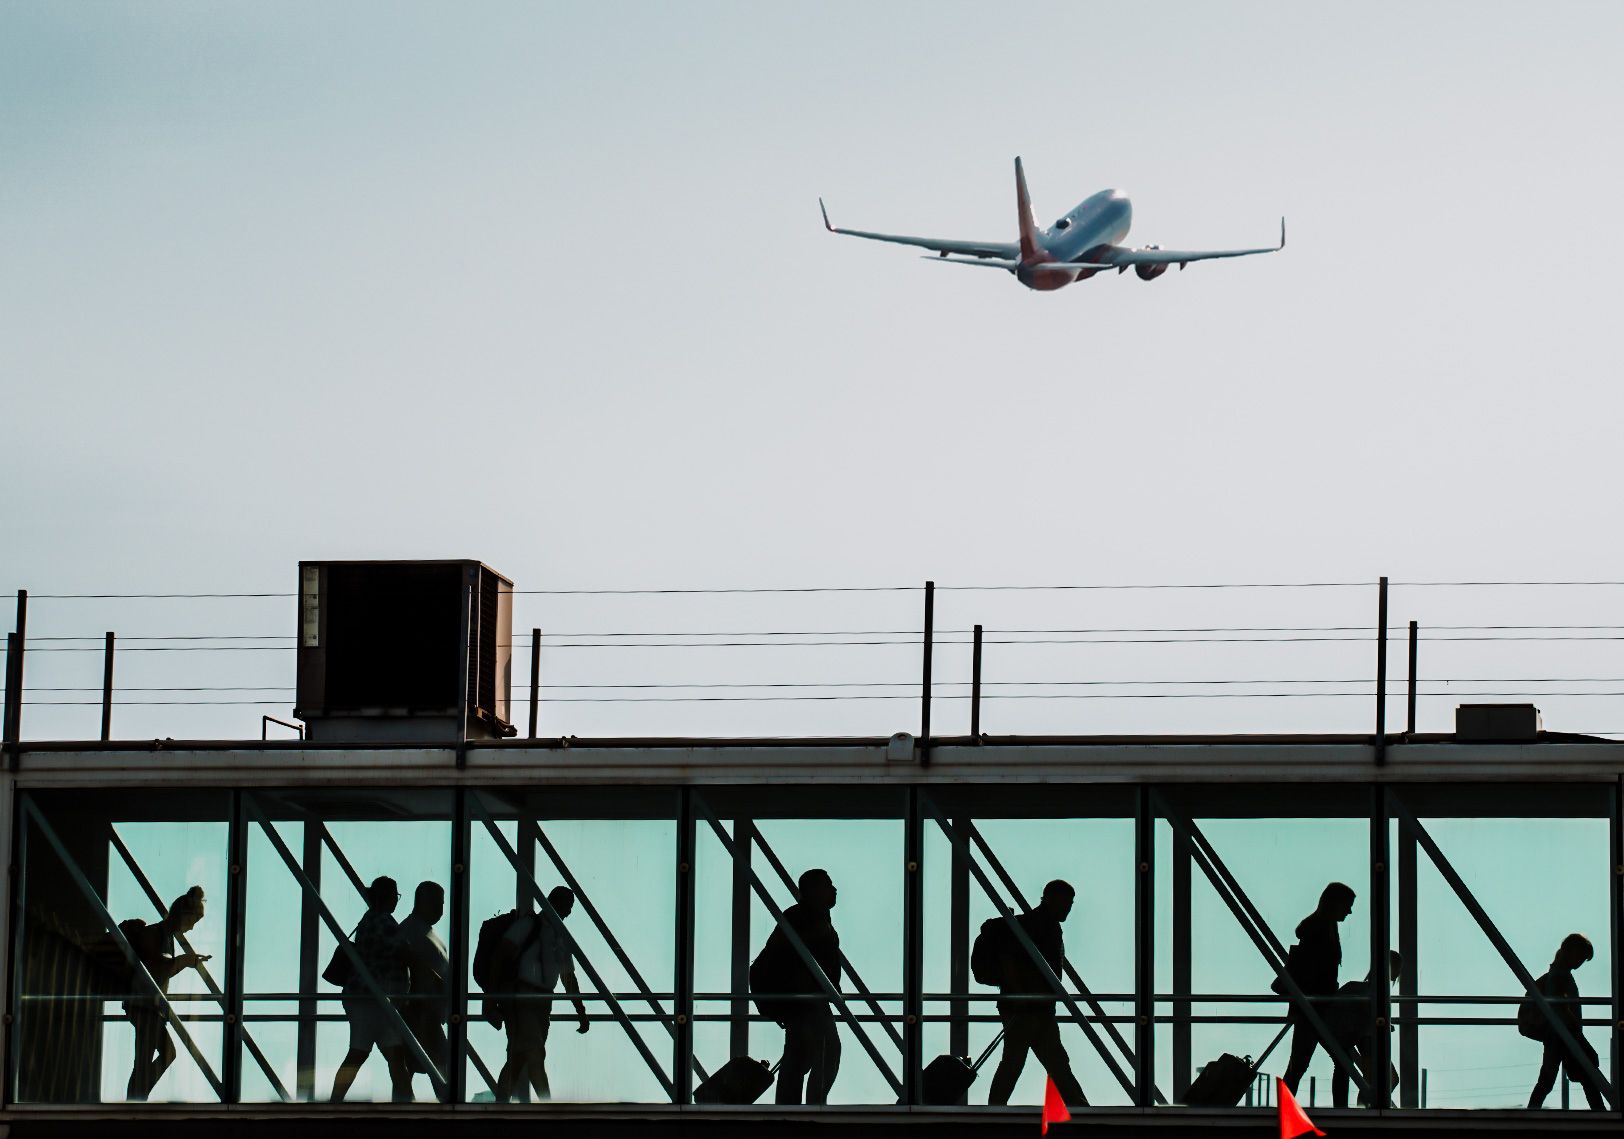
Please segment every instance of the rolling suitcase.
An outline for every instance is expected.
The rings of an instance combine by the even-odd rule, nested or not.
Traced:
[[[730,1060],[693,1090],[693,1101],[700,1105],[752,1105],[772,1083],[776,1066],[770,1068],[765,1061],[757,1061],[745,1055]]]
[[[1184,1105],[1194,1107],[1234,1107],[1240,1102],[1262,1065],[1292,1026],[1286,1025],[1256,1061],[1226,1053],[1204,1066],[1190,1085],[1182,1099]]]
[[[976,1079],[979,1070],[1002,1040],[1003,1036],[1002,1031],[973,1064],[967,1058],[950,1054],[939,1055],[923,1069],[920,1088],[921,1102],[928,1105],[961,1105],[965,1103],[967,1091]]]

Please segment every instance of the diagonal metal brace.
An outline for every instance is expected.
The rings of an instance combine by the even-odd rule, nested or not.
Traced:
[[[428,1074],[437,1097],[443,1100],[448,1098],[446,1080],[415,1035],[405,1023],[398,1009],[373,975],[351,940],[289,849],[279,833],[260,808],[256,795],[244,793],[242,801],[245,810],[253,816],[302,889],[315,903],[322,918],[346,955],[373,999],[377,1000],[412,1055]]]
[[[1262,917],[1212,845],[1191,818],[1178,811],[1157,789],[1151,788],[1151,795],[1156,807],[1177,833],[1187,840],[1192,858],[1202,870],[1286,990],[1285,996],[1314,1032],[1336,1066],[1346,1072],[1359,1091],[1372,1100],[1376,1099],[1362,1072],[1335,1038],[1314,1005],[1285,967],[1286,954],[1282,944]]]
[[[535,838],[604,940],[661,1024],[675,1039],[677,1025],[658,1000],[638,969],[565,861],[546,835],[539,822],[531,820]],[[696,1058],[689,1057],[693,1070],[702,1082],[709,1078],[707,1071]]]
[[[1064,974],[1076,989],[1106,1032],[1130,1064],[1138,1063],[1135,1054],[1068,957],[1062,963]],[[1017,906],[1025,912],[1031,909],[1024,896],[974,822],[966,822],[965,829],[971,843],[980,849],[983,858],[992,869]],[[1152,1093],[1156,1103],[1167,1104],[1166,1097],[1152,1081]]]
[[[127,939],[93,887],[66,847],[32,799],[24,797],[22,801],[23,809],[34,822],[98,916],[130,965],[138,986],[148,990],[147,996],[155,998],[161,1009],[180,1037],[185,1047],[223,1103],[226,1099],[224,1086],[203,1055],[163,991]]]
[[[833,1003],[864,1049],[894,1092],[900,1096],[905,1094],[903,1085],[853,1013],[844,997],[831,981],[798,934],[784,919],[783,911],[776,903],[753,867],[749,871],[749,877],[756,894],[818,983],[826,998]],[[736,862],[739,854],[738,847],[697,790],[692,797],[693,805],[709,824],[730,858]]]
[[[114,827],[109,825],[108,830],[110,842],[140,887],[161,916],[167,917],[167,907]],[[242,1030],[242,1040],[283,1102],[292,1102],[292,1098],[278,1077],[273,1067],[249,1032],[245,1023]],[[213,996],[224,1001],[224,994],[206,967],[200,962],[196,970]],[[177,932],[174,938],[185,952],[194,953],[193,947],[185,936]]]
[[[899,1050],[903,1049],[904,1042],[870,989],[859,976],[846,955],[841,952],[841,963],[844,974],[873,1013],[881,1018],[879,1022]],[[759,825],[751,824],[751,836],[791,896],[798,904],[800,900],[798,887],[762,834]]]
[[[523,865],[516,852],[488,812],[476,791],[468,796],[468,803],[471,813],[478,816],[499,849],[518,875],[521,885],[527,889],[537,905],[542,919],[550,921],[563,938],[571,956],[579,961],[603,999],[667,1094],[675,1101],[676,1088],[611,990],[547,899],[534,877]]]
[[[1464,905],[1553,1028],[1561,1042],[1587,1078],[1593,1081],[1616,1111],[1619,1103],[1615,1090],[1579,1043],[1549,998],[1539,990],[1536,980],[1520,959],[1429,833],[1397,793],[1389,789],[1390,804]]]
[[[1113,1076],[1131,1098],[1137,1091],[1133,1078],[1123,1071],[1112,1050],[1106,1044],[1036,945],[1003,900],[970,851],[964,836],[948,821],[929,797],[921,794],[921,804],[939,826],[951,844],[964,855],[966,865],[1013,935],[1028,955],[1058,1000],[1065,1004],[1071,1020],[1076,1023]]]

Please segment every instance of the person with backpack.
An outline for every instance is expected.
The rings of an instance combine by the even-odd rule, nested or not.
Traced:
[[[1087,1106],[1087,1098],[1071,1070],[1068,1055],[1062,1043],[1057,1016],[1055,985],[1002,915],[984,923],[972,948],[972,972],[983,984],[997,984],[1001,998],[996,1005],[1004,1028],[1003,1050],[989,1089],[988,1104],[1007,1105],[1030,1052],[1037,1056],[1067,1106]],[[1062,927],[1075,902],[1075,889],[1064,880],[1053,880],[1045,886],[1038,906],[1014,919],[1057,980],[1065,966]]]
[[[572,913],[576,896],[568,887],[558,886],[547,894],[547,912],[523,914],[516,911],[493,948],[487,983],[480,983],[490,991],[514,994],[513,999],[501,1002],[498,1013],[507,1030],[507,1056],[495,1087],[496,1102],[508,1102],[520,1080],[527,1077],[539,1101],[552,1098],[545,1064],[552,1012],[553,992],[560,982],[572,998],[578,1021],[577,1032],[584,1034],[591,1028],[576,977],[571,942],[560,923]]]
[[[199,968],[211,955],[192,953],[174,954],[175,939],[193,929],[204,916],[205,898],[202,886],[194,886],[170,904],[163,920],[152,926],[138,918],[120,922],[119,929],[161,994],[167,994],[170,979],[186,968]],[[131,1073],[127,1085],[127,1098],[132,1101],[147,1101],[151,1091],[176,1058],[176,1051],[167,1026],[169,1015],[164,1001],[150,991],[143,980],[131,975],[131,995],[124,1000],[123,1009],[135,1032],[135,1047]]]
[[[1542,1063],[1527,1106],[1531,1109],[1540,1109],[1554,1085],[1560,1068],[1565,1067],[1568,1078],[1582,1085],[1591,1110],[1606,1110],[1605,1100],[1578,1062],[1573,1050],[1564,1043],[1541,1008],[1531,997],[1518,1007],[1518,1029],[1521,1034],[1544,1044]],[[1573,971],[1594,956],[1593,944],[1581,933],[1572,933],[1563,940],[1548,971],[1535,981],[1540,993],[1555,1002],[1555,1012],[1594,1068],[1598,1063],[1597,1052],[1584,1037],[1579,997]]]
[[[1339,882],[1332,882],[1325,887],[1315,910],[1298,924],[1295,931],[1297,940],[1286,956],[1286,971],[1305,996],[1310,998],[1334,995],[1337,991],[1341,956],[1339,926],[1351,913],[1356,897],[1353,888]],[[1316,1050],[1322,1043],[1318,1033],[1294,1001],[1288,1013],[1288,1021],[1295,1024],[1289,1060],[1283,1079],[1294,1096]],[[1290,991],[1279,977],[1270,988],[1279,995],[1287,995]],[[1329,1007],[1328,1003],[1314,1002],[1316,1014]]]
[[[1376,1077],[1370,1066],[1374,1056],[1378,1018],[1372,1005],[1373,973],[1361,980],[1346,982],[1337,991],[1338,1001],[1326,1003],[1323,1018],[1333,1037],[1365,1077],[1367,1084],[1376,1084]],[[1337,1108],[1347,1108],[1350,1073],[1338,1063],[1332,1078],[1332,1103]],[[1389,983],[1397,981],[1402,971],[1402,957],[1397,951],[1389,950]],[[1389,1061],[1388,1094],[1398,1084],[1396,1070]],[[1368,1097],[1361,1091],[1358,1101],[1360,1107],[1368,1106]],[[1387,1032],[1393,1031],[1390,1023]],[[1389,1019],[1384,1012],[1382,1019]]]
[[[838,990],[843,960],[831,915],[838,893],[825,869],[809,869],[798,880],[799,901],[784,911],[780,925],[774,929],[749,969],[750,989],[762,1014],[778,1022],[785,1030],[785,1044],[777,1079],[775,1103],[790,1106],[804,1102],[809,1105],[824,1105],[839,1069],[841,1049],[837,1025],[822,985],[784,929],[792,929],[830,984]]]
[[[401,895],[395,879],[383,875],[372,882],[365,892],[368,909],[356,927],[351,939],[362,968],[351,970],[342,987],[342,1005],[350,1027],[349,1048],[336,1074],[330,1101],[342,1102],[375,1045],[388,1063],[393,1102],[412,1101],[412,1070],[405,1041],[396,1025],[398,1016],[391,999],[408,993],[409,971],[405,944],[393,914]],[[367,982],[368,976],[383,996],[381,1001]]]

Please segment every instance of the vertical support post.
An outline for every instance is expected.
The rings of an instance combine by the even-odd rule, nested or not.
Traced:
[[[10,769],[15,770],[20,760],[20,745],[24,679],[24,657],[26,646],[27,590],[21,588],[17,593],[15,631],[8,636],[6,691],[3,742],[10,747]]]
[[[1624,952],[1620,946],[1620,939],[1624,934],[1624,775],[1611,788],[1610,852],[1611,856],[1611,914],[1613,991],[1610,1078],[1615,1088],[1624,1086],[1624,1028]]]
[[[101,740],[105,742],[111,740],[112,705],[115,643],[115,633],[108,630],[105,634],[102,699]]]
[[[980,723],[983,635],[983,626],[977,623],[973,628],[971,711],[971,723],[970,732],[974,743],[979,745],[981,736]]]
[[[1404,819],[1399,821],[1397,850],[1398,933],[1399,949],[1402,960],[1400,991],[1409,998],[1399,1019],[1398,1036],[1400,1051],[1400,1106],[1409,1109],[1426,1106],[1417,1093],[1422,1071],[1419,1064],[1419,1024],[1420,1006],[1413,1000],[1419,993],[1417,866],[1417,845],[1413,830]]]
[[[734,855],[731,868],[730,973],[730,992],[732,996],[729,1013],[730,1036],[729,1057],[749,1055],[750,1008],[748,972],[751,959],[750,923],[751,911],[751,859],[755,841],[753,823],[748,819],[736,819],[734,823]]]
[[[1428,1081],[1430,1070],[1423,1068],[1421,1072],[1420,1099],[1420,1106],[1424,1111],[1428,1106]]]
[[[1370,844],[1371,886],[1370,919],[1371,989],[1372,1010],[1370,1023],[1374,1024],[1372,1055],[1365,1069],[1372,1107],[1380,1111],[1390,1106],[1391,1038],[1388,1024],[1392,1013],[1389,957],[1391,945],[1390,832],[1386,786],[1377,783],[1372,789]]]
[[[3,707],[3,728],[0,732],[0,747],[4,747],[8,766],[14,770],[16,765],[13,745],[17,742],[17,718],[14,705],[14,697],[21,694],[14,691],[21,688],[18,676],[21,651],[18,635],[14,632],[8,632]]]
[[[299,990],[297,1033],[295,1099],[300,1102],[312,1102],[316,1095],[315,1080],[319,1003],[317,996],[320,964],[319,949],[320,915],[314,898],[304,891],[300,891]],[[321,884],[322,852],[321,825],[309,819],[302,823],[302,870],[319,893]]]
[[[929,580],[925,583],[923,637],[923,671],[921,697],[921,730],[919,743],[921,763],[928,764],[930,755],[931,724],[932,672],[933,632],[934,618],[934,582]]]
[[[538,821],[536,813],[526,805],[521,804],[518,810],[518,824],[514,842],[516,852],[522,872],[515,877],[513,908],[522,913],[530,913],[533,909],[525,882],[537,880],[537,845],[536,836]],[[521,1072],[519,1077],[514,1079],[511,1095],[516,1102],[530,1103],[532,1093],[529,1080],[522,1077]],[[474,823],[470,817],[470,829]]]
[[[1384,576],[1379,579],[1377,644],[1375,760],[1378,767],[1386,764],[1386,702],[1387,664],[1388,586],[1388,578]]]
[[[452,831],[450,848],[451,870],[449,909],[451,917],[449,967],[451,975],[450,996],[452,1003],[448,1019],[449,1069],[445,1083],[447,1099],[452,1106],[466,1101],[469,951],[470,897],[468,872],[472,823],[467,788],[458,785],[453,793]]]
[[[970,879],[968,863],[969,854],[965,844],[953,843],[950,857],[950,938],[949,989],[954,996],[950,1001],[949,1052],[956,1056],[968,1056],[970,1051],[969,1001],[962,995],[969,992],[971,979],[970,966]],[[958,817],[953,823],[956,833],[969,834],[970,820]]]
[[[696,838],[691,788],[683,787],[679,792],[677,828],[676,921],[676,987],[673,1067],[675,1103],[691,1103],[693,1083],[693,1058],[695,898],[694,869]]]
[[[1181,1103],[1192,1081],[1193,1056],[1192,1027],[1193,1003],[1189,997],[1193,987],[1192,948],[1192,882],[1193,860],[1188,840],[1175,830],[1173,838],[1171,890],[1172,988],[1175,995],[1172,1004],[1172,1051],[1174,1100]]]
[[[1154,820],[1148,789],[1142,786],[1136,791],[1135,854],[1137,866],[1135,893],[1135,1103],[1143,1108],[1155,1104],[1154,1072],[1155,1014],[1154,877]]]
[[[541,632],[539,628],[532,628],[532,635],[530,665],[529,725],[528,738],[536,740],[538,731],[539,697],[540,639]]]
[[[5,894],[4,924],[0,928],[0,945],[8,949],[3,969],[5,990],[2,1003],[8,1015],[0,1017],[0,1038],[5,1043],[0,1058],[0,1103],[8,1107],[18,1102],[19,1090],[17,1075],[20,1065],[16,1063],[19,973],[23,944],[23,916],[26,911],[27,868],[29,864],[28,835],[30,821],[17,802],[27,794],[16,790],[16,780],[7,780],[0,787],[0,831],[5,837],[4,848],[9,860]]]
[[[917,786],[907,790],[904,844],[904,940],[906,951],[903,966],[904,1018],[904,1044],[903,1101],[909,1104],[921,1103],[920,1087],[923,1064],[923,976],[924,972],[923,853],[923,822]]]
[[[244,997],[244,953],[247,912],[247,823],[242,810],[242,792],[232,790],[228,835],[229,857],[226,908],[228,959],[225,972],[225,997],[224,1052],[222,1060],[222,1081],[226,1103],[239,1103],[242,1099],[242,1072]],[[112,634],[108,633],[109,659]]]
[[[1418,675],[1417,671],[1418,657],[1418,621],[1411,620],[1408,625],[1408,671],[1407,694],[1407,735],[1412,736],[1416,733]]]

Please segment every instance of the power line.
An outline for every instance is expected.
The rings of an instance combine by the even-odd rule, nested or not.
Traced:
[[[1369,691],[1239,693],[1225,692],[1177,693],[1007,693],[982,694],[982,700],[1185,700],[1189,699],[1222,700],[1370,698]],[[918,700],[917,692],[895,693],[841,693],[784,695],[551,697],[547,703],[751,703],[764,702]],[[273,700],[218,701],[118,700],[115,695],[114,703],[123,706],[154,705],[284,705],[287,699]],[[1466,692],[1420,693],[1425,696],[1511,697],[1532,695],[1526,692]],[[1543,697],[1624,697],[1624,691],[1604,692],[1543,692],[1536,694]],[[23,701],[32,706],[99,706],[101,701],[45,701]],[[966,701],[973,698],[970,693],[937,694],[937,700]]]
[[[968,592],[1025,592],[1302,589],[1365,588],[1375,585],[1374,581],[1304,581],[1300,582],[1239,582],[1006,584],[936,585],[938,590]],[[916,592],[921,585],[875,585],[869,586],[722,587],[566,589],[510,590],[511,594],[525,596],[736,595],[769,594],[876,593]],[[275,591],[229,592],[113,593],[43,593],[30,595],[41,600],[177,600],[200,599],[285,599],[297,597],[298,593]],[[1469,580],[1393,581],[1391,587],[1422,588],[1477,588],[1482,587],[1555,588],[1624,587],[1624,580],[1504,581]]]

